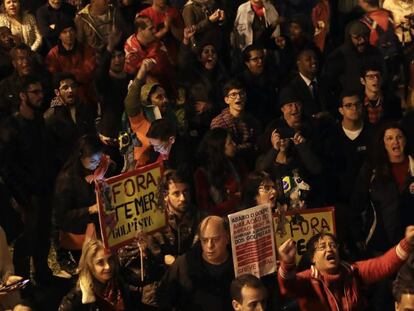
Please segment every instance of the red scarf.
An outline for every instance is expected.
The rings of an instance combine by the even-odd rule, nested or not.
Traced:
[[[252,8],[257,16],[262,17],[264,17],[264,6],[259,7],[259,6],[252,4]]]

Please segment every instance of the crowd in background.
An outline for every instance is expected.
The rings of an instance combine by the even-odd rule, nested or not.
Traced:
[[[414,0],[144,0],[2,0],[0,18],[0,275],[0,310],[233,310],[407,310],[414,290],[412,258],[404,265],[414,244],[414,157]],[[249,275],[235,279],[226,220],[228,214],[266,203],[283,223],[287,211],[334,206],[337,236],[322,233],[309,241],[306,252],[295,271],[295,244],[291,239],[279,247],[279,272],[259,279]],[[114,252],[105,249],[100,239],[95,182],[160,161],[165,170],[158,186],[157,206],[167,214],[167,226],[155,234],[139,234],[134,242]],[[20,290],[2,291],[4,287],[29,278],[30,284]],[[51,271],[50,254],[54,254],[61,271]]]

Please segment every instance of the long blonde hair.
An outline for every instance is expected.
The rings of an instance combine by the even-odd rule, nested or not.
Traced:
[[[89,303],[95,302],[95,289],[96,279],[94,275],[94,260],[99,250],[105,250],[105,247],[101,240],[92,239],[83,245],[82,254],[79,262],[78,271],[79,271],[78,286],[82,292],[82,303],[86,304]],[[118,263],[115,255],[114,259],[113,276],[117,274],[118,267]]]

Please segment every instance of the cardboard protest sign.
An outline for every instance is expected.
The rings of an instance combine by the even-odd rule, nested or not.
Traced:
[[[149,233],[159,230],[166,225],[166,215],[164,211],[159,208],[157,197],[158,186],[162,173],[162,165],[159,163],[155,163],[102,181],[97,182],[97,198],[99,210],[99,214],[100,226],[105,247],[116,249],[128,243],[141,231]]]
[[[270,207],[266,205],[261,205],[228,215],[229,218],[234,269],[236,276],[249,273],[260,277],[272,273],[276,271],[276,253],[271,211]]]
[[[277,247],[278,247],[291,237],[296,243],[297,250],[296,261],[299,262],[302,256],[306,251],[306,244],[312,236],[321,232],[336,234],[335,220],[334,207],[328,207],[324,208],[293,211],[287,212],[280,215],[273,215],[276,243]]]

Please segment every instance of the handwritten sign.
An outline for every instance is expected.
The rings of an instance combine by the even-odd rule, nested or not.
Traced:
[[[302,256],[306,251],[306,244],[312,236],[322,232],[336,234],[334,207],[328,207],[324,208],[303,210],[288,212],[283,216],[273,216],[275,232],[276,244],[278,247],[291,237],[296,242],[297,252],[296,260],[299,262]]]
[[[236,276],[249,273],[260,277],[272,273],[276,271],[276,253],[271,211],[270,207],[266,205],[261,205],[228,215],[230,224],[231,240],[233,257],[234,269]]]
[[[137,233],[141,231],[149,233],[159,230],[166,225],[166,215],[164,211],[158,207],[157,196],[158,186],[162,172],[162,167],[160,163],[155,163],[150,165],[98,182],[97,187],[97,198],[99,210],[99,217],[102,236],[105,246],[114,249],[118,248],[128,243],[134,238]]]

